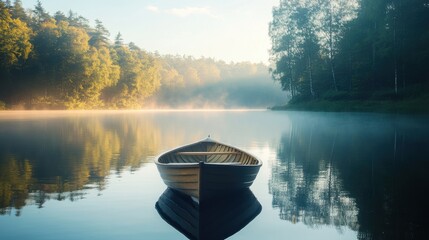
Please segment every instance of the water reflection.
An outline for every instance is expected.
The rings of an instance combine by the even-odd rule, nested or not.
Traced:
[[[252,192],[248,189],[221,197],[212,199],[199,205],[193,201],[191,197],[182,194],[168,188],[160,197],[156,204],[156,208],[161,217],[168,223],[190,239],[225,239],[233,235],[242,229],[256,217],[261,211],[262,207]]]
[[[280,218],[292,222],[302,222],[308,226],[333,225],[340,230],[345,227],[358,231],[358,239],[429,239],[428,233],[425,229],[429,222],[426,207],[426,194],[429,178],[426,170],[429,166],[428,160],[429,152],[429,131],[425,120],[412,119],[379,115],[368,117],[364,115],[303,114],[290,114],[291,128],[282,136],[278,151],[278,161],[273,164],[269,188],[273,198],[272,206],[280,210]]]
[[[30,121],[3,121],[0,126],[0,214],[11,214],[14,209],[17,216],[19,216],[23,207],[28,204],[35,204],[41,209],[47,200],[53,199],[61,201],[67,199],[73,201],[85,197],[85,190],[95,188],[101,191],[105,188],[108,177],[112,172],[119,174],[126,169],[133,171],[142,165],[153,160],[150,158],[159,152],[160,133],[150,118],[124,117],[86,116],[55,119],[38,119]]]
[[[264,212],[248,227],[237,233],[233,237],[251,239],[275,238],[308,239],[370,239],[429,239],[429,225],[426,193],[429,185],[429,131],[428,118],[411,118],[388,115],[342,114],[277,112],[200,112],[167,113],[135,112],[109,114],[68,113],[58,116],[32,118],[25,116],[19,119],[3,119],[0,113],[0,214],[22,214],[21,218],[5,217],[1,225],[2,239],[31,238],[52,239],[67,230],[74,233],[76,227],[83,230],[79,234],[88,237],[103,233],[106,239],[124,238],[131,239],[149,238],[172,239],[179,234],[161,219],[153,206],[163,189],[163,184],[152,162],[154,155],[180,145],[198,140],[210,134],[222,141],[249,151],[263,160],[264,164],[252,188],[264,207]],[[122,219],[120,228],[117,220],[105,217],[106,208]],[[227,214],[228,206],[212,208],[217,212]],[[334,225],[341,232],[331,231]],[[41,212],[33,206],[46,208]],[[87,197],[78,203],[69,203]],[[243,210],[239,214],[254,212]],[[104,196],[96,198],[97,192]],[[66,202],[55,204],[57,200]],[[46,224],[55,227],[45,228]]]

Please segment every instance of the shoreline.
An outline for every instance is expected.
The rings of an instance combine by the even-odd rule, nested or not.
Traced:
[[[394,101],[378,101],[372,100],[368,101],[350,100],[349,101],[343,100],[339,101],[319,100],[313,100],[296,103],[292,103],[281,106],[275,106],[268,108],[273,111],[302,111],[325,112],[362,112],[385,113],[410,114],[429,115],[429,99],[408,99],[410,100]]]

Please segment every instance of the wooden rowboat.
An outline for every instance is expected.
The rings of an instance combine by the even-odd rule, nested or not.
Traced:
[[[165,221],[190,239],[203,239],[207,240],[214,239],[225,239],[233,235],[242,229],[248,224],[261,212],[262,206],[250,190],[246,189],[236,192],[230,194],[226,197],[221,196],[212,198],[205,202],[197,204],[188,196],[168,188],[160,197],[155,206],[156,210]]]
[[[160,155],[155,162],[162,178],[165,184],[169,187],[192,197],[199,201],[223,194],[227,194],[239,190],[249,188],[252,184],[262,164],[257,158],[237,148],[223,144],[213,140],[210,137],[204,140],[177,148]]]

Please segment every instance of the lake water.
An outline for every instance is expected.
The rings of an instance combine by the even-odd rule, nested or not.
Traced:
[[[115,112],[0,112],[0,239],[187,239],[181,233],[162,219],[155,205],[166,189],[153,162],[156,155],[169,149],[205,138],[209,134],[216,140],[241,148],[260,158],[263,165],[251,189],[262,209],[253,220],[228,239],[429,239],[427,196],[429,188],[429,118],[378,114],[246,111],[133,111]],[[220,213],[226,214],[231,210],[215,209]]]

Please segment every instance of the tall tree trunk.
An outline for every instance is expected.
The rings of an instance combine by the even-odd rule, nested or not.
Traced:
[[[290,74],[289,87],[290,89],[292,98],[296,95],[294,94],[293,77],[293,68],[291,64],[289,66],[291,67],[289,68]]]
[[[294,69],[290,68],[290,76],[289,83],[289,87],[292,97],[296,96],[295,95],[295,92],[293,88],[293,70]]]
[[[309,74],[310,88],[310,92],[313,99],[315,98],[315,95],[313,85],[312,67],[311,57],[309,56],[308,56],[308,64]]]
[[[329,3],[329,54],[331,71],[333,83],[335,91],[338,91],[338,89],[335,72],[334,57],[333,35],[333,7],[331,1]]]

